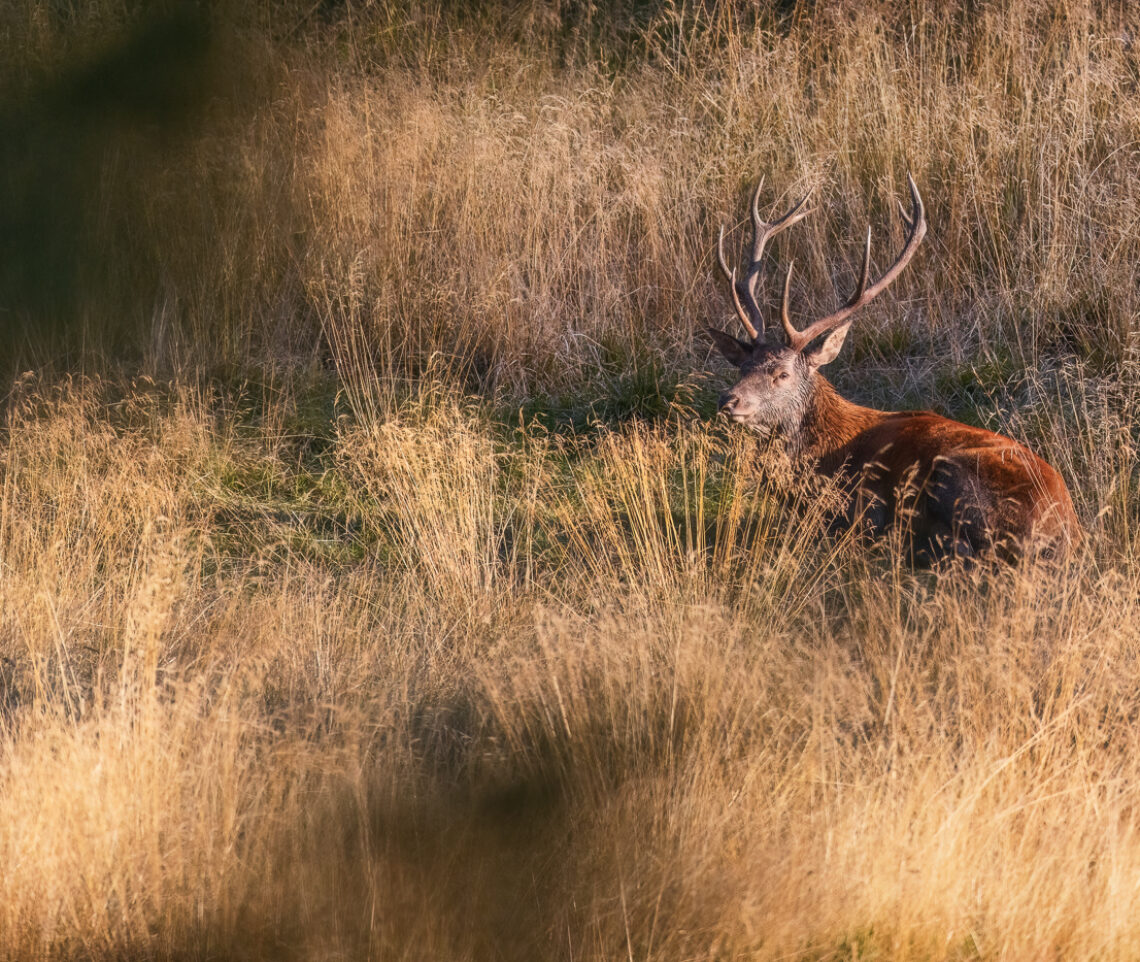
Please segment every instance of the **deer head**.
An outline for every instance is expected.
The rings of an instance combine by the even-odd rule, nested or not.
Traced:
[[[740,280],[725,259],[723,227],[718,241],[718,261],[729,285],[737,315],[752,340],[744,341],[711,327],[707,329],[721,355],[741,369],[741,379],[719,397],[720,413],[763,434],[775,432],[794,436],[800,428],[815,388],[817,370],[834,359],[842,347],[854,313],[885,290],[909,263],[925,234],[926,226],[923,203],[912,177],[907,175],[912,201],[911,216],[899,207],[908,229],[907,241],[895,261],[879,279],[869,284],[871,232],[868,228],[860,277],[855,293],[840,309],[798,331],[791,323],[788,304],[792,267],[790,263],[784,283],[780,315],[787,343],[774,343],[764,338],[764,319],[756,297],[763,253],[768,241],[809,214],[806,196],[778,220],[765,223],[758,210],[762,178],[752,198],[751,211],[754,233],[751,256]]]

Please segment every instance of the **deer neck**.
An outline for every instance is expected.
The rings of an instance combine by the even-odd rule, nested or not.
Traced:
[[[887,412],[854,404],[841,396],[824,376],[817,374],[815,387],[810,396],[804,412],[795,453],[803,459],[816,462],[824,472],[830,473],[830,468],[844,460],[844,451],[855,438],[887,417]]]

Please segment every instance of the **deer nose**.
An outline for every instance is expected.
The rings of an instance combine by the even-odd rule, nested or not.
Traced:
[[[731,415],[734,411],[740,400],[738,396],[732,392],[725,392],[719,397],[718,408],[719,413],[727,415]]]

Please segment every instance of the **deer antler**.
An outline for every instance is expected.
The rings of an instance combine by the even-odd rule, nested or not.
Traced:
[[[751,212],[754,234],[751,257],[739,283],[736,278],[736,271],[729,269],[724,251],[724,229],[722,225],[718,242],[718,259],[722,272],[729,283],[738,316],[753,341],[760,342],[764,328],[763,316],[756,299],[756,290],[761,268],[761,261],[767,242],[784,230],[806,217],[811,211],[802,209],[807,201],[810,191],[782,217],[772,222],[763,222],[759,209],[759,198],[764,181],[761,177],[752,198]]]
[[[907,178],[912,200],[912,212],[910,216],[902,212],[903,219],[910,232],[902,250],[892,265],[877,281],[868,286],[870,260],[871,230],[868,226],[859,283],[853,295],[844,306],[837,311],[812,323],[800,332],[790,324],[787,307],[790,276],[790,267],[785,285],[781,310],[781,319],[791,347],[800,352],[817,338],[844,323],[857,310],[875,298],[895,280],[912,258],[927,231],[923,204],[914,180],[908,171]]]

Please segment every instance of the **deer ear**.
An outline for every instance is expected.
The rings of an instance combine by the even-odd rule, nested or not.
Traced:
[[[716,348],[728,361],[737,366],[741,366],[751,354],[752,346],[722,331],[709,327],[705,330],[711,338]]]
[[[836,328],[828,335],[820,346],[810,351],[804,351],[804,357],[811,369],[817,369],[835,359],[842,347],[852,322],[848,322]]]

